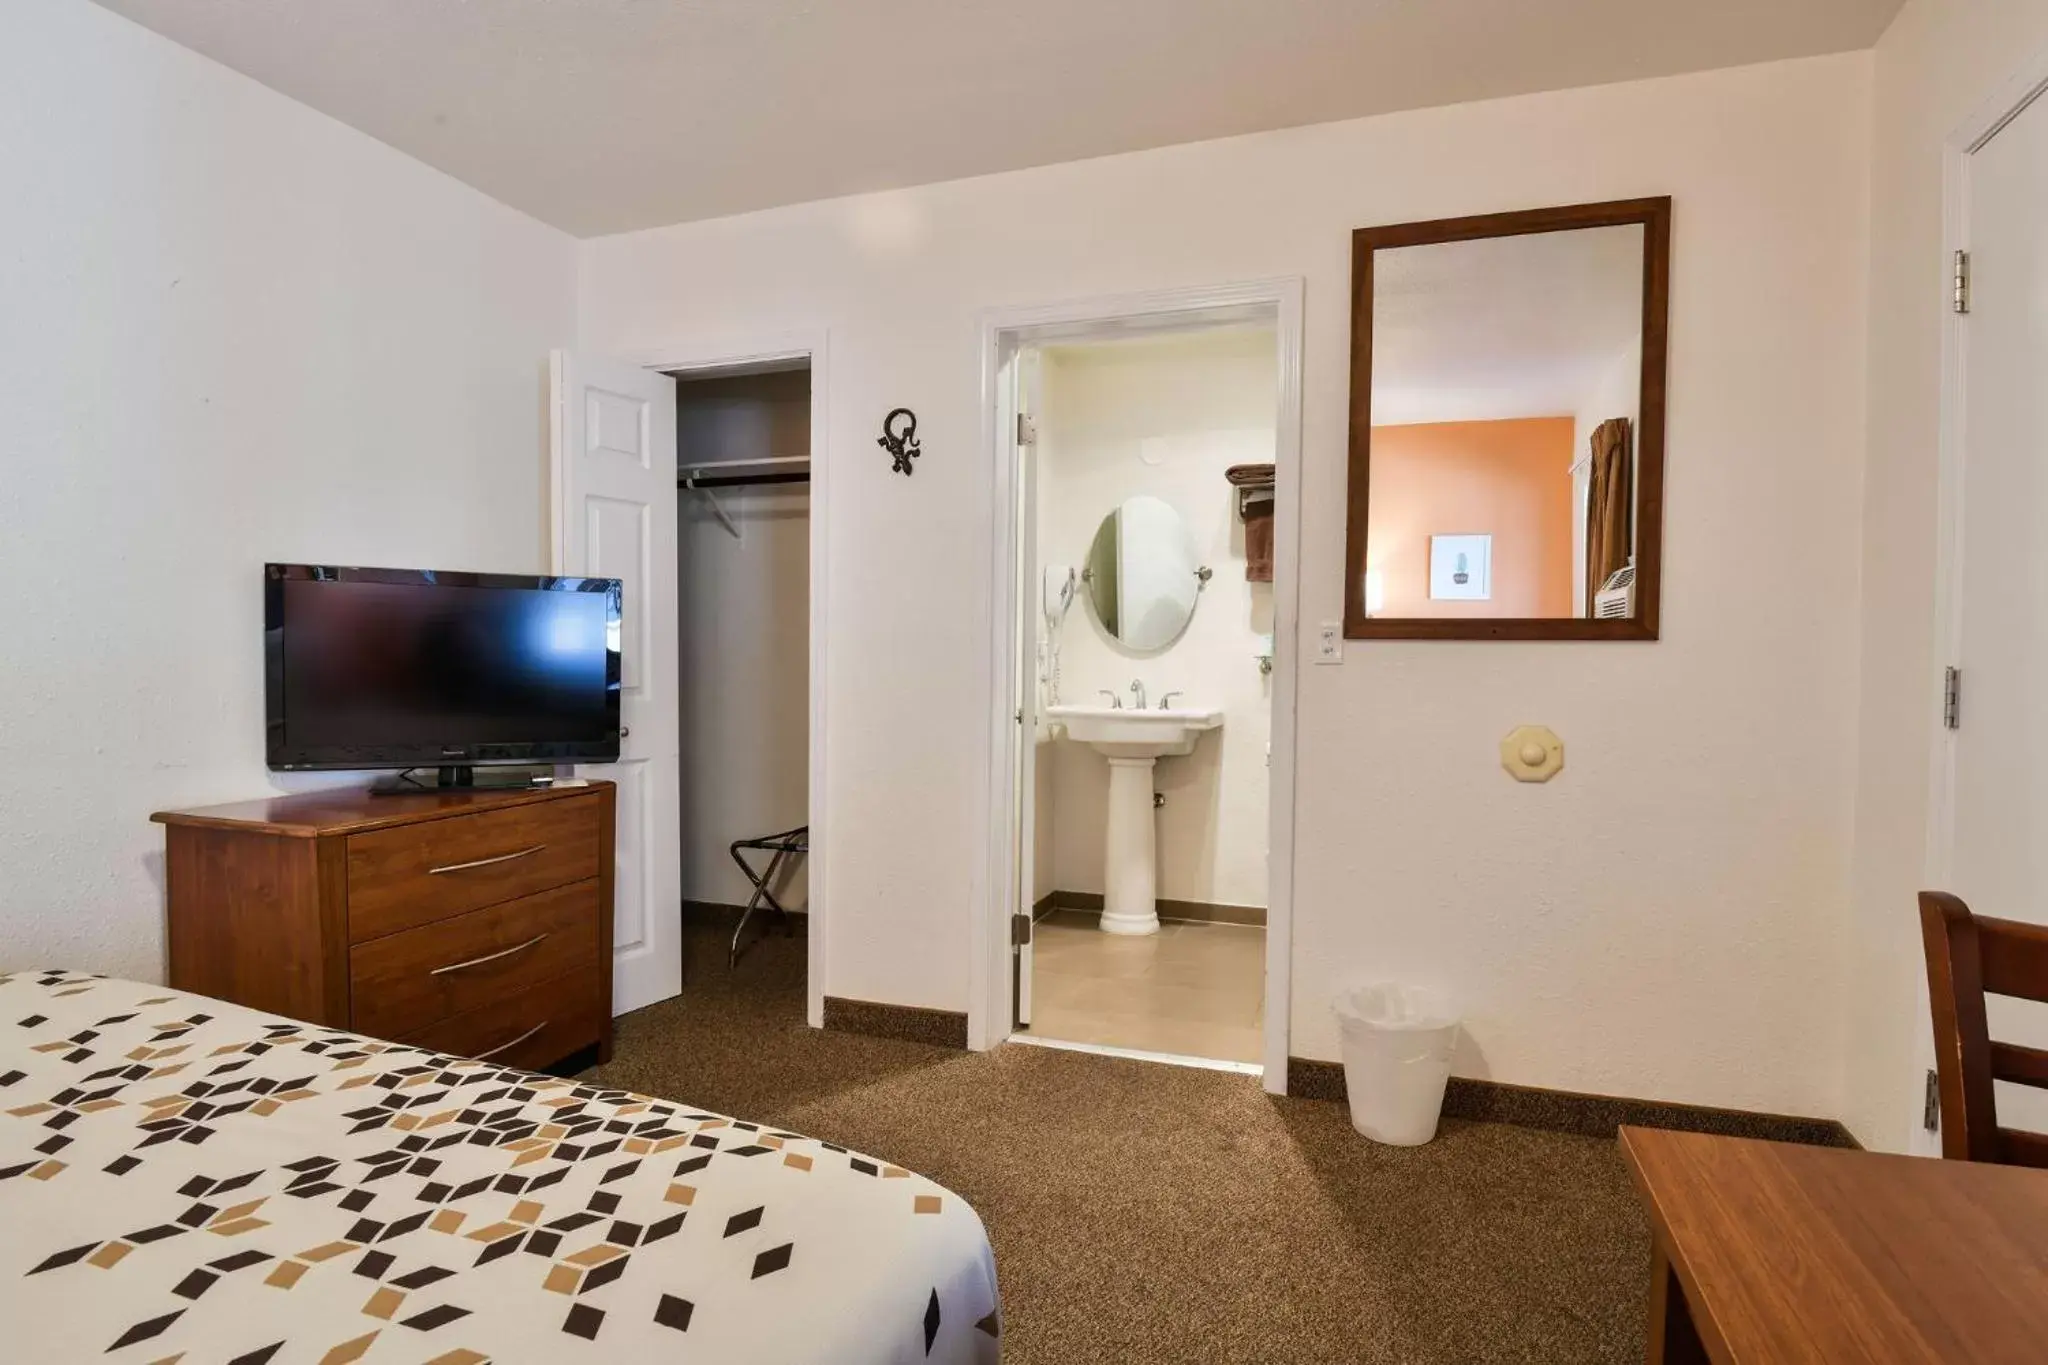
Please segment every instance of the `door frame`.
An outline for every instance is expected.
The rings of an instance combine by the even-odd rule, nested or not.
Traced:
[[[1971,159],[2014,119],[2048,93],[2048,49],[2043,49],[1998,87],[1944,140],[1943,155],[1941,289],[1943,300],[1941,329],[1933,655],[1927,685],[1932,728],[1922,885],[1934,887],[1950,886],[1953,877],[1957,735],[1940,722],[1945,696],[1944,668],[1959,661],[1961,645],[1966,455],[1965,401],[1968,359],[1968,330],[1950,303],[1955,254],[1970,247],[1969,197]],[[1915,1035],[1914,1066],[1932,1070],[1935,1061],[1932,1035],[1921,1029]],[[1919,1154],[1939,1154],[1939,1138],[1915,1124],[1909,1135],[1909,1149]],[[1928,1008],[1924,977],[1915,976],[1921,1017]]]
[[[822,1028],[826,990],[827,941],[830,931],[828,870],[831,845],[827,830],[827,672],[830,597],[828,572],[830,472],[829,445],[829,330],[823,327],[736,338],[682,340],[624,352],[621,358],[644,367],[670,373],[725,371],[789,361],[807,361],[810,369],[809,672],[807,911],[806,1020],[812,1028]]]
[[[1020,681],[1020,615],[1024,588],[1018,569],[1018,484],[1014,418],[1006,423],[1003,377],[1011,345],[1030,334],[1117,335],[1121,324],[1164,324],[1174,316],[1270,307],[1275,322],[1277,375],[1274,618],[1274,668],[1272,679],[1263,1084],[1267,1093],[1285,1093],[1290,1015],[1292,905],[1296,792],[1296,746],[1304,280],[1298,276],[1222,285],[1198,286],[988,310],[981,315],[981,451],[987,472],[991,554],[989,707],[985,754],[986,853],[974,897],[970,937],[968,1043],[975,1051],[993,1048],[1010,1037],[1010,950],[1008,929],[1017,879],[1012,843],[1020,814],[1014,753],[1016,703],[1009,690]]]

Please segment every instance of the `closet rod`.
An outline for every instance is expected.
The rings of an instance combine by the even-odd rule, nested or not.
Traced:
[[[686,472],[701,472],[707,470],[799,465],[808,465],[811,457],[807,456],[767,457],[680,464],[679,468]]]
[[[755,475],[689,479],[678,478],[678,488],[712,489],[741,486],[806,483],[810,482],[810,475],[806,472],[793,473],[771,473]]]
[[[809,457],[773,457],[760,459],[725,461],[678,467],[678,487],[704,489],[739,486],[798,483],[809,483]],[[786,467],[804,465],[804,470],[796,471]],[[732,469],[762,472],[728,473]]]

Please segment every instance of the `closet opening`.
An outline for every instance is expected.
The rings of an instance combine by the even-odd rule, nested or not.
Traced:
[[[680,838],[685,993],[714,987],[806,999],[810,932],[812,659],[811,544],[812,365],[806,356],[737,366],[668,371],[676,381],[678,534],[676,560],[679,646]]]

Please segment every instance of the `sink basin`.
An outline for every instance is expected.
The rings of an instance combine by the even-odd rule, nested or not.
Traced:
[[[1127,935],[1154,934],[1160,929],[1156,911],[1156,830],[1153,775],[1156,759],[1191,754],[1203,732],[1222,726],[1224,713],[1219,709],[1141,709],[1057,704],[1047,709],[1047,718],[1064,725],[1069,738],[1092,747],[1107,758],[1109,770],[1104,871],[1104,908],[1098,926],[1105,932]]]
[[[1219,727],[1224,719],[1221,709],[1145,709],[1074,705],[1056,705],[1047,709],[1048,717],[1063,724],[1069,737],[1113,758],[1150,759],[1191,754],[1202,732]]]

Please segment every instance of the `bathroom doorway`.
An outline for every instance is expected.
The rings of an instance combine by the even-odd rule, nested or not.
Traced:
[[[1007,448],[1005,519],[1006,742],[1001,753],[999,909],[1011,940],[995,1037],[1258,1073],[1270,1066],[1267,1089],[1285,1084],[1288,855],[1292,828],[1293,495],[1298,435],[1298,312],[1285,285],[1242,291],[1253,296],[997,329],[996,417]]]

